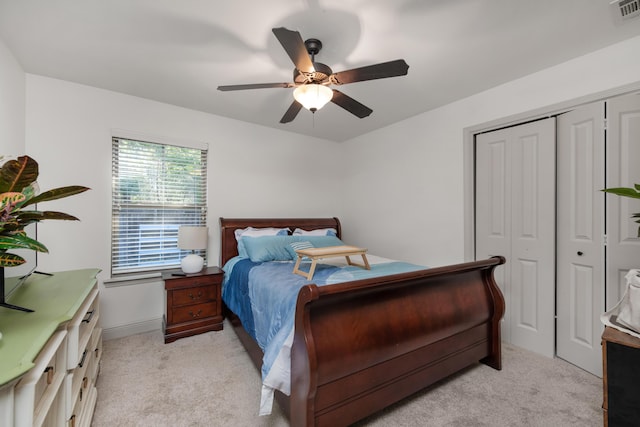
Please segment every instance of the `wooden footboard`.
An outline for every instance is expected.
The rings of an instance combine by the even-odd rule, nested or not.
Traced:
[[[381,278],[320,287],[308,284],[299,293],[296,312],[295,335],[292,351],[292,394],[290,400],[291,422],[293,426],[330,426],[347,425],[367,416],[480,360],[496,369],[501,369],[500,320],[504,312],[504,299],[493,278],[493,268],[505,262],[503,257]]]
[[[291,395],[289,399],[280,393],[275,393],[278,401],[290,418],[291,426],[340,426],[350,424],[382,409],[460,370],[480,361],[496,369],[501,369],[500,320],[505,312],[504,299],[493,277],[494,268],[506,261],[501,256],[490,259],[377,278],[319,287],[313,284],[306,285],[299,291],[296,309],[295,331],[291,357]],[[245,227],[300,227],[308,229],[330,227],[336,228],[340,236],[340,224],[337,218],[315,219],[221,219],[222,264],[237,253],[233,230]],[[231,314],[232,325],[257,366],[261,366],[262,353],[257,345],[242,328],[240,322]]]

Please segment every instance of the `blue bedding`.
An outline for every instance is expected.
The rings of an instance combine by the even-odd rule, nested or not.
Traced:
[[[419,270],[426,267],[402,262],[392,262],[373,264],[369,270],[354,266],[339,267],[326,264],[317,264],[312,281],[292,273],[294,263],[290,261],[274,262],[254,262],[246,258],[234,258],[225,266],[226,278],[223,288],[223,299],[228,308],[239,317],[246,331],[253,337],[264,352],[262,371],[263,381],[267,378],[274,362],[280,356],[283,345],[293,329],[294,324],[295,306],[299,289],[306,284],[313,283],[319,286]],[[301,269],[308,270],[308,263]],[[288,395],[288,390],[284,390]]]

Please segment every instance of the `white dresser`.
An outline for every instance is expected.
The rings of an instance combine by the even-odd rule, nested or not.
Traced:
[[[97,398],[96,380],[98,376],[102,349],[102,330],[99,326],[99,296],[96,276],[98,269],[57,272],[52,276],[33,275],[11,296],[10,303],[34,309],[34,314],[0,308],[0,330],[3,336],[0,342],[0,425],[9,427],[38,426],[67,427],[90,426]]]

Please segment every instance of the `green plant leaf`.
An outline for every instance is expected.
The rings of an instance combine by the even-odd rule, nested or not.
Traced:
[[[25,187],[36,181],[39,173],[38,168],[38,163],[33,159],[27,156],[22,156],[15,160],[8,160],[0,169],[0,193],[16,191],[19,192]]]
[[[54,211],[20,211],[16,213],[16,217],[18,221],[21,225],[23,227],[31,223],[46,220],[67,220],[76,221],[80,219],[72,215],[60,212]]]
[[[80,186],[68,186],[66,187],[61,187],[46,191],[26,201],[22,206],[24,207],[41,202],[54,200],[70,196],[84,192],[90,189],[88,187]]]
[[[8,203],[15,205],[20,202],[26,200],[26,196],[22,193],[18,192],[8,192],[0,194],[0,208],[4,208]]]
[[[20,248],[27,249],[35,250],[39,252],[48,252],[48,249],[41,243],[29,237],[24,234],[16,234],[14,235],[0,235],[0,250],[4,250]]]
[[[619,187],[615,188],[611,188],[603,189],[602,191],[620,196],[640,199],[640,192],[633,188]]]
[[[5,252],[0,252],[0,267],[13,267],[18,266],[25,263],[25,259],[18,255]]]

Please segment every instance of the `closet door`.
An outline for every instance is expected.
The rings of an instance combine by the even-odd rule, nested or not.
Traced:
[[[558,117],[558,130],[557,237],[557,355],[562,358],[598,376],[602,375],[601,349],[600,340],[603,329],[599,316],[604,310],[605,279],[604,274],[604,193],[600,192],[604,184],[604,101],[579,108]]]
[[[607,156],[607,187],[630,187],[640,182],[640,94],[614,98],[607,102],[608,111]],[[629,218],[634,213],[640,212],[640,200],[620,197],[606,194],[607,212],[607,309],[612,308],[621,298],[626,288],[626,281],[624,277],[630,268],[640,268],[640,240],[637,236],[639,225]]]
[[[555,253],[555,119],[551,118],[476,136],[476,257],[481,258],[493,255],[504,255],[508,261],[495,277],[500,284],[506,300],[506,312],[503,324],[503,340],[550,357],[554,356]]]
[[[511,133],[509,128],[476,136],[476,205],[475,209],[476,249],[476,259],[483,259],[497,255],[504,255],[508,262],[494,269],[494,276],[505,298],[506,305],[501,330],[502,339],[507,342],[511,342],[511,283],[511,207],[512,201],[511,192],[511,152],[512,148],[510,143]]]

